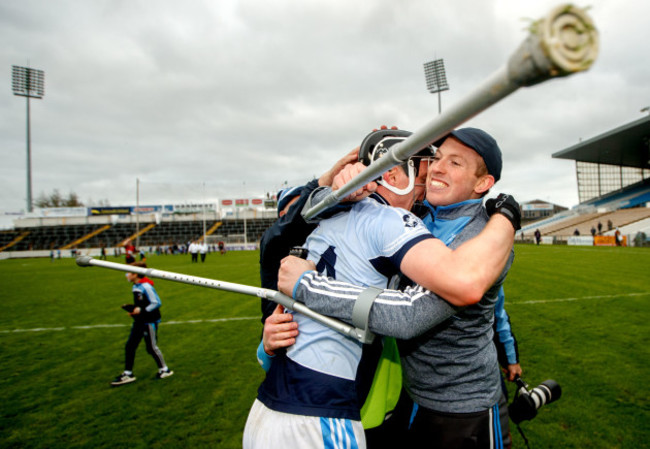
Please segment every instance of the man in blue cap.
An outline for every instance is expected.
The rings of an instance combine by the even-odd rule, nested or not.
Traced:
[[[475,448],[499,448],[502,440],[499,418],[500,378],[496,351],[492,341],[493,331],[494,307],[509,267],[509,262],[498,279],[476,304],[465,307],[454,307],[420,286],[408,287],[403,291],[385,290],[377,296],[370,310],[368,326],[373,333],[398,337],[406,392],[403,410],[408,429],[408,442],[404,441],[405,434],[397,435],[408,447]],[[515,229],[519,229],[518,210],[506,195],[483,205],[483,198],[500,177],[502,167],[501,152],[495,140],[484,131],[473,128],[464,128],[452,132],[437,143],[438,149],[429,164],[426,185],[427,213],[423,221],[432,234],[453,250],[477,235],[485,226],[490,215],[496,210],[511,221]],[[368,289],[329,279],[311,270],[305,261],[289,257],[282,262],[278,286],[285,294],[291,294],[313,310],[350,322],[357,297]],[[403,273],[410,264],[425,264],[425,255],[417,254],[413,258],[405,257],[402,263]]]

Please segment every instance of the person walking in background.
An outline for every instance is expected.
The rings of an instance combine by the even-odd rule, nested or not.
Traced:
[[[133,369],[137,347],[144,337],[147,351],[153,358],[158,368],[157,378],[162,379],[173,375],[173,371],[168,368],[164,360],[163,355],[157,344],[157,336],[158,326],[161,320],[160,308],[161,302],[151,280],[143,275],[132,273],[126,273],[127,280],[133,284],[132,290],[133,294],[133,304],[126,304],[122,306],[133,319],[131,331],[125,346],[125,370],[111,382],[111,386],[119,386],[133,382],[137,379],[133,374]],[[133,262],[133,266],[144,268],[148,267],[144,262]]]

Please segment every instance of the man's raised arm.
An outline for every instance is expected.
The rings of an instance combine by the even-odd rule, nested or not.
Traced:
[[[403,339],[410,339],[425,332],[458,312],[459,308],[453,306],[434,294],[419,287],[409,287],[403,292],[395,290],[377,290],[377,295],[368,313],[368,325],[371,332]],[[357,300],[366,288],[328,278],[313,271],[313,263],[296,257],[290,256],[282,260],[278,284],[280,291],[302,302],[314,311],[352,323]]]

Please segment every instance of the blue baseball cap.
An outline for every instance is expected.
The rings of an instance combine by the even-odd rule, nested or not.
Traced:
[[[279,214],[295,196],[299,196],[303,190],[303,186],[299,186],[295,187],[290,187],[283,189],[279,190],[277,194],[277,210]]]
[[[493,176],[496,183],[500,178],[502,167],[502,153],[495,139],[484,131],[476,128],[463,128],[452,131],[447,135],[433,144],[438,148],[448,137],[453,136],[465,145],[475,150],[483,159],[486,165],[489,174]]]

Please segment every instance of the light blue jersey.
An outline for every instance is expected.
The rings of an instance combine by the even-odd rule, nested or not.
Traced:
[[[359,378],[358,370],[362,352],[361,343],[296,312],[294,319],[298,324],[300,334],[295,343],[282,355],[275,358],[259,391],[258,399],[271,409],[287,413],[337,418],[360,419],[359,411],[364,398],[358,398],[357,385]],[[305,246],[309,251],[308,259],[316,263],[318,271],[340,280],[352,282],[358,285],[386,288],[391,277],[398,273],[402,259],[408,250],[418,242],[432,237],[420,219],[402,209],[390,207],[381,196],[375,194],[356,204],[347,212],[340,213],[321,222],[316,230],[308,237]]]

